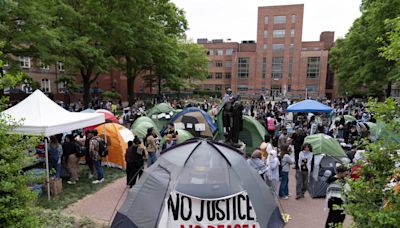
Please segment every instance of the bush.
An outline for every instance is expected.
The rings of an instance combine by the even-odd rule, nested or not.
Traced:
[[[355,226],[364,228],[371,227],[397,227],[400,223],[400,192],[395,192],[394,188],[388,188],[389,179],[397,172],[399,172],[399,168],[396,169],[396,164],[398,165],[400,161],[400,156],[397,151],[400,147],[398,143],[395,139],[400,139],[400,122],[398,118],[400,117],[400,107],[393,99],[389,98],[383,103],[379,103],[371,100],[368,106],[370,111],[374,112],[376,120],[381,121],[385,124],[385,131],[392,132],[384,136],[378,141],[370,144],[367,147],[366,157],[368,162],[360,171],[362,177],[357,180],[349,180],[348,182],[352,190],[346,193],[346,201],[345,208],[346,212],[352,216]]]

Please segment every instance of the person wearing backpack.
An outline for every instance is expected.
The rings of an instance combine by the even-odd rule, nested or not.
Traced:
[[[100,144],[102,143],[102,139],[96,135],[98,135],[98,134],[97,130],[94,130],[89,133],[88,132],[89,140],[89,153],[94,163],[96,169],[97,175],[97,180],[92,181],[93,184],[96,184],[104,182],[104,178],[102,166],[101,167],[102,158],[100,154]]]
[[[273,137],[275,136],[275,120],[271,114],[268,114],[267,117],[266,122],[267,130],[270,136]]]
[[[135,185],[137,179],[142,175],[144,166],[144,159],[146,159],[148,155],[144,145],[142,143],[140,139],[136,136],[135,136],[134,140],[128,142],[128,147],[125,154],[126,165],[127,179],[127,184],[131,189],[133,185]]]

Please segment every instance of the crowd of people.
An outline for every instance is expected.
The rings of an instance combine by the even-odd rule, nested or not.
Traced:
[[[292,166],[296,173],[295,178],[295,198],[299,200],[305,197],[305,193],[308,189],[310,176],[314,167],[314,158],[312,144],[304,143],[307,136],[315,134],[321,134],[328,135],[337,140],[343,148],[347,155],[347,159],[342,159],[337,165],[335,171],[327,179],[328,187],[326,197],[329,214],[326,223],[326,227],[343,223],[345,215],[340,207],[343,203],[342,189],[346,186],[345,177],[351,176],[355,178],[359,177],[357,171],[361,166],[351,162],[363,159],[366,143],[376,139],[371,134],[367,122],[376,122],[371,114],[366,111],[363,101],[354,99],[349,100],[343,99],[324,102],[333,108],[333,113],[327,114],[288,113],[284,111],[291,102],[287,100],[273,103],[264,101],[264,98],[257,101],[252,101],[250,107],[245,107],[245,114],[250,115],[264,125],[268,133],[265,137],[263,142],[252,154],[248,159],[248,164],[258,172],[262,178],[271,185],[278,197],[285,200],[292,196],[288,188],[290,167]]]

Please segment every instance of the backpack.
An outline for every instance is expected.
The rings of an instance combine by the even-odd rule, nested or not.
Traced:
[[[76,156],[80,158],[81,157],[85,156],[86,152],[86,148],[85,146],[81,146],[78,142],[75,142],[76,149],[77,153],[76,151]]]
[[[101,157],[105,157],[108,156],[108,148],[105,142],[101,139],[97,139],[97,140],[99,144],[99,148],[98,152]]]

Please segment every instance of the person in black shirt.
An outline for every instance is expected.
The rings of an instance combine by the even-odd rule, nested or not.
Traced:
[[[132,141],[128,142],[128,147],[125,154],[126,167],[127,179],[127,185],[131,188],[136,182],[137,178],[141,176],[143,172],[144,164],[144,159],[147,159],[148,155],[144,145],[142,143],[140,139],[136,136],[135,137],[133,143]]]

